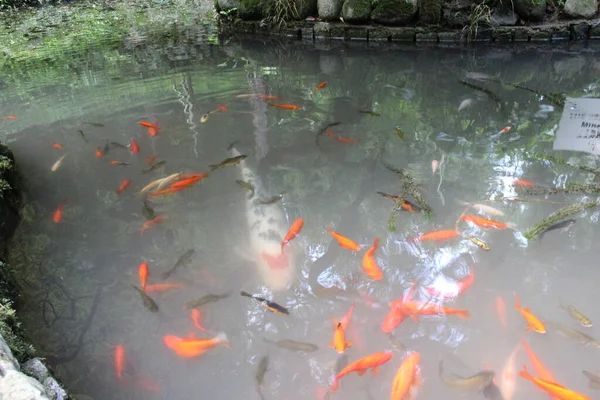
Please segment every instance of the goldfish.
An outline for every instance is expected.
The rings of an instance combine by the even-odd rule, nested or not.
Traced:
[[[502,297],[498,296],[496,299],[495,304],[496,312],[501,323],[504,328],[507,329],[508,325],[507,324],[506,303]]]
[[[152,193],[147,196],[150,198],[152,198],[164,195],[171,194],[181,191],[185,189],[185,187],[171,187]]]
[[[384,319],[381,325],[381,329],[384,333],[388,334],[392,332],[403,322],[406,317],[406,315],[401,308],[395,307],[391,307],[390,310]]]
[[[292,110],[300,109],[303,107],[296,105],[290,104],[272,103],[268,103],[269,106],[283,109],[287,109]]]
[[[441,380],[445,385],[457,388],[461,388],[475,390],[480,390],[490,384],[495,375],[493,371],[482,371],[474,375],[465,378],[455,375],[451,378],[444,376],[443,365],[443,361],[440,361],[438,369],[438,373]]]
[[[544,324],[535,316],[531,312],[528,308],[522,308],[520,304],[520,299],[515,292],[515,298],[516,302],[515,307],[522,315],[528,324],[527,331],[534,331],[542,334],[546,333],[546,329]]]
[[[17,117],[13,115],[10,115],[2,117],[2,119],[8,119],[12,120],[17,119]]]
[[[417,213],[422,211],[422,209],[418,206],[406,200],[403,200],[401,206],[400,204],[400,209],[406,211],[413,212]],[[401,202],[400,201],[400,197],[395,195],[391,195],[381,192],[377,191],[377,193],[381,195],[383,197],[394,201],[397,203]]]
[[[139,266],[138,270],[139,280],[140,278],[141,290],[145,291],[147,281],[149,273],[148,266],[147,262],[142,262]]]
[[[396,373],[392,384],[391,395],[391,400],[401,400],[414,398],[411,392],[411,389],[416,388],[420,383],[420,370],[419,366],[420,360],[420,353],[416,352],[411,352],[405,357]]]
[[[490,248],[486,243],[479,239],[475,237],[468,237],[468,241],[469,240],[476,245],[485,251],[489,251],[490,249]]]
[[[518,347],[516,347],[511,353],[504,366],[501,374],[500,385],[500,390],[502,394],[504,400],[511,400],[514,395],[515,391],[516,381],[516,358],[518,351]]]
[[[229,347],[226,334],[221,332],[217,334],[214,338],[210,339],[183,338],[173,335],[167,335],[162,338],[165,345],[179,356],[185,358],[191,358],[199,356],[203,354],[208,350],[220,344]]]
[[[357,143],[356,140],[351,139],[338,136],[336,136],[335,139],[340,142],[349,144],[353,144]]]
[[[217,103],[217,108],[221,111],[223,112],[228,111],[228,108],[225,106],[218,104]]]
[[[232,166],[237,164],[243,160],[248,157],[245,155],[241,155],[237,156],[228,158],[217,164],[208,165],[211,169],[211,171],[228,166]]]
[[[154,161],[157,157],[157,155],[152,155],[148,156],[146,160],[146,164],[150,166]]]
[[[130,146],[132,153],[136,154],[139,153],[139,146],[136,141],[132,138],[131,141]]]
[[[145,222],[143,223],[141,230],[141,234],[142,236],[144,232],[151,227],[163,221],[166,218],[163,216],[158,216],[153,219]]]
[[[131,165],[129,163],[113,160],[112,159],[109,163],[109,164],[119,166],[127,166]]]
[[[570,315],[575,319],[584,327],[590,327],[592,326],[592,322],[584,315],[576,309],[571,305],[566,305],[568,306],[561,305],[562,308],[568,311],[569,315]]]
[[[328,232],[334,237],[341,247],[354,251],[360,251],[360,246],[355,242],[351,240],[328,228]]]
[[[451,239],[459,236],[458,231],[454,230],[443,230],[439,231],[430,232],[426,233],[417,237],[410,238],[409,240],[416,241],[428,241],[432,240],[437,241],[442,241]]]
[[[142,126],[148,128],[160,129],[157,125],[149,122],[143,121],[137,122]]]
[[[201,321],[202,315],[201,311],[197,308],[193,308],[190,313],[190,317],[194,325],[198,330],[202,331],[206,331],[206,329],[202,326]]]
[[[582,394],[575,392],[560,385],[556,383],[533,377],[527,371],[525,366],[523,364],[523,370],[519,372],[519,376],[531,381],[538,387],[546,392],[551,396],[557,398],[561,400],[591,400],[591,398]]]
[[[182,288],[186,285],[182,283],[157,283],[159,284],[155,284],[147,285],[146,288],[145,292],[162,292],[174,289]]]
[[[62,150],[63,148],[63,146],[61,144],[54,142],[52,144],[51,142],[51,147],[52,147],[58,150]]]
[[[333,384],[330,388],[330,392],[335,392],[339,386],[339,380],[343,377],[353,372],[357,372],[360,377],[369,369],[372,369],[372,374],[376,375],[380,366],[386,363],[393,358],[393,354],[390,352],[384,351],[371,354],[356,361],[345,367],[340,373],[335,376]]]
[[[347,329],[348,326],[352,317],[355,306],[355,304],[352,304],[348,311],[340,321],[344,330]]]
[[[286,339],[275,341],[270,340],[266,338],[262,339],[267,343],[274,344],[280,347],[295,351],[312,352],[318,350],[318,346],[311,343],[295,341],[296,340]]]
[[[191,300],[185,303],[185,308],[190,309],[197,308],[210,303],[218,301],[225,298],[229,297],[231,293],[225,293],[218,295],[212,294],[208,294],[202,297],[197,299]]]
[[[120,184],[119,188],[115,191],[117,195],[119,195],[131,184],[131,180],[127,179]]]
[[[315,87],[314,92],[315,90],[315,92],[319,90],[324,88],[327,84],[327,83],[328,82],[324,81],[320,83]]]
[[[329,130],[326,130],[327,135],[331,137],[335,137],[335,133],[334,135],[333,131]]]
[[[176,262],[173,267],[166,271],[160,277],[164,280],[168,279],[177,269],[188,264],[192,259],[195,252],[195,249],[188,249],[185,253],[180,256]]]
[[[116,374],[118,379],[121,381],[123,380],[123,371],[125,363],[125,350],[124,345],[120,344],[115,346],[114,357],[114,362]]]
[[[485,228],[494,228],[498,229],[511,228],[511,224],[504,223],[492,220],[474,216],[468,215],[463,215],[461,218],[463,221],[470,222],[480,227]]]
[[[62,156],[52,165],[51,170],[53,172],[55,172],[61,166],[63,161],[67,154],[65,154]]]
[[[434,176],[438,168],[439,164],[440,163],[436,160],[433,160],[431,164],[432,170],[432,174],[433,172]]]
[[[543,364],[537,356],[529,346],[525,340],[521,340],[521,345],[527,353],[530,360],[533,365],[536,375],[540,378],[546,381],[550,382],[554,382],[556,381],[553,375]]]
[[[63,217],[63,209],[65,202],[66,204],[66,199],[65,199],[61,201],[54,212],[52,218],[54,223],[57,224],[61,222]]]
[[[290,241],[296,237],[296,236],[301,230],[303,226],[304,222],[302,218],[299,218],[295,220],[295,221],[284,238],[281,244],[281,250],[283,253],[284,246]]]
[[[101,148],[99,147],[95,150],[95,154],[97,158],[99,158],[103,157],[104,153],[103,153]]]
[[[362,262],[363,270],[371,279],[376,280],[380,280],[383,278],[383,274],[381,270],[377,264],[374,254],[379,244],[379,238],[375,238],[372,246],[368,249],[363,258]]]
[[[442,290],[435,287],[429,287],[426,289],[429,294],[447,299],[455,298],[456,297],[465,291],[473,284],[474,280],[474,272],[471,268],[469,275],[465,278],[457,282],[457,284],[450,290]]]
[[[498,134],[500,134],[508,132],[512,129],[510,128],[512,127],[508,126],[504,128],[499,131]]]
[[[148,192],[154,190],[160,191],[162,188],[166,187],[176,180],[180,178],[181,174],[180,173],[176,173],[169,176],[152,181],[136,194],[140,195]]]
[[[405,297],[404,299],[390,302],[390,306],[393,308],[399,308],[406,314],[412,318],[417,315],[440,315],[438,314],[456,315],[463,319],[469,318],[470,315],[468,310],[464,309],[458,309],[441,306],[433,303],[425,303],[409,299]]]
[[[150,137],[154,137],[157,136],[159,128],[153,127],[148,127],[147,132]]]
[[[158,312],[159,308],[155,301],[149,296],[141,289],[133,285],[129,285],[131,286],[138,291],[139,294],[143,301],[144,306],[152,312]]]
[[[172,183],[170,187],[173,188],[184,188],[189,187],[203,179],[209,176],[209,174],[207,173],[201,173],[197,174],[186,174],[181,176],[179,181],[177,182]]]
[[[535,183],[525,180],[517,179],[511,183],[515,186],[524,187],[534,187],[535,185]]]
[[[352,346],[353,341],[346,341],[345,330],[341,322],[338,322],[335,329],[333,342],[328,346],[335,349],[338,353],[342,354],[347,348]]]
[[[290,315],[288,309],[274,302],[266,300],[266,299],[246,292],[241,290],[240,295],[251,298],[261,303],[268,310],[274,313],[286,315]]]

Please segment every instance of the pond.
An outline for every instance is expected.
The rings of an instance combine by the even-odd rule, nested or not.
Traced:
[[[417,398],[489,399],[507,398],[541,400],[549,396],[518,374],[524,364],[535,377],[550,378],[523,347],[528,345],[559,384],[590,397],[598,396],[582,371],[598,371],[599,326],[585,327],[566,310],[570,305],[598,325],[600,313],[593,303],[600,277],[595,250],[599,210],[582,202],[594,200],[597,158],[590,154],[552,150],[565,97],[598,97],[599,47],[573,45],[449,48],[357,43],[312,43],[234,39],[213,46],[191,37],[173,43],[132,42],[115,52],[93,51],[41,70],[18,70],[3,79],[0,101],[1,119],[0,138],[13,149],[25,185],[22,220],[9,251],[22,294],[18,309],[29,339],[73,394],[92,399],[315,398],[375,399],[389,397],[396,372],[408,352],[419,352],[421,383]],[[342,367],[377,352],[386,352],[377,374],[342,376],[336,393],[326,394]],[[576,203],[559,227],[539,236],[529,230],[550,214]],[[280,242],[298,218],[303,220],[286,245]],[[495,371],[464,382],[452,374],[468,377],[485,370]],[[516,296],[530,313],[516,310]],[[343,350],[341,331],[352,345]],[[586,189],[566,191],[571,185],[588,185]],[[330,347],[336,331],[338,350]]]

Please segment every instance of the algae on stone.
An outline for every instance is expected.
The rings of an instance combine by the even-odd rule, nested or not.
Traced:
[[[368,21],[370,17],[371,13],[371,0],[345,0],[342,9],[342,16],[347,22],[354,23],[363,23]]]
[[[442,4],[441,0],[418,0],[419,18],[419,23],[427,25],[435,25],[440,23],[442,12]]]
[[[377,4],[370,17],[377,23],[394,25],[397,24],[406,24],[412,22],[416,15],[418,10],[417,0],[383,0]]]

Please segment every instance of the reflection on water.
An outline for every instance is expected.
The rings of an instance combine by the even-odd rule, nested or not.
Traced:
[[[444,359],[445,375],[472,376],[486,368],[496,371],[496,384],[510,395],[502,370],[516,348],[514,368],[536,371],[519,343],[523,338],[561,385],[595,397],[582,370],[596,371],[598,354],[569,337],[568,328],[579,329],[594,338],[600,337],[596,327],[583,328],[560,306],[572,305],[595,323],[600,317],[591,300],[600,277],[595,262],[597,208],[569,216],[577,221],[549,232],[540,240],[526,241],[524,232],[550,213],[582,199],[582,194],[526,195],[529,186],[552,188],[572,183],[593,183],[594,175],[575,167],[536,158],[535,154],[551,155],[593,168],[597,160],[581,153],[552,152],[553,131],[562,111],[557,98],[539,93],[564,93],[572,97],[597,95],[597,49],[572,47],[545,49],[502,48],[474,50],[349,47],[320,48],[233,41],[225,46],[177,46],[187,57],[172,59],[173,49],[144,45],[91,66],[79,80],[67,83],[24,83],[2,93],[2,113],[18,117],[0,121],[3,137],[14,149],[25,184],[25,208],[10,256],[23,292],[20,308],[29,337],[72,391],[99,399],[186,399],[196,397],[238,398],[255,396],[257,381],[264,398],[296,399],[322,396],[343,364],[330,344],[335,334],[331,319],[339,320],[355,305],[346,329],[348,363],[387,349],[395,354],[377,375],[346,375],[333,398],[363,399],[387,397],[404,350],[420,352],[423,383],[418,398],[494,398],[493,388],[463,392],[439,380],[438,365]],[[277,249],[286,231],[256,232],[256,219],[268,222],[277,209],[287,230],[298,217],[305,221],[301,231],[287,245],[292,284],[284,290],[270,291],[265,274],[278,273],[279,254],[266,244],[272,238]],[[145,198],[137,193],[152,181],[178,174],[211,174],[173,193]],[[527,330],[525,319],[515,308],[515,293],[540,321],[562,323],[567,331],[548,327],[545,336]],[[217,344],[198,357],[183,357],[174,350],[199,338],[227,338],[230,348]],[[382,331],[382,322],[390,316],[390,303],[405,296],[404,314],[391,316],[403,320],[388,339]],[[377,237],[380,245],[370,255],[384,277],[375,281],[363,272],[363,257]],[[517,376],[514,398],[538,399],[547,395]],[[148,263],[147,295],[157,304],[157,313],[132,285],[140,287],[138,266]],[[359,252],[340,247],[328,232],[328,227],[359,244]],[[232,147],[248,158],[213,171],[208,167],[233,156]],[[242,290],[288,309],[289,316],[271,312],[273,305],[238,295]],[[464,214],[501,222],[498,226],[473,218],[460,219],[467,203],[487,200]],[[172,177],[156,192],[194,175]],[[439,231],[437,240],[413,240],[421,235]],[[411,202],[403,205],[377,191]],[[115,372],[115,353],[125,360]],[[254,200],[272,198],[271,204],[258,205]],[[431,215],[415,211],[430,205]],[[257,193],[239,182],[245,178]]]

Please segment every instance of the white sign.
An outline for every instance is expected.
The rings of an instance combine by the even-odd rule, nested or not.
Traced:
[[[596,154],[600,154],[600,98],[567,98],[565,104],[556,135],[553,147],[554,150],[568,150],[588,152]]]

